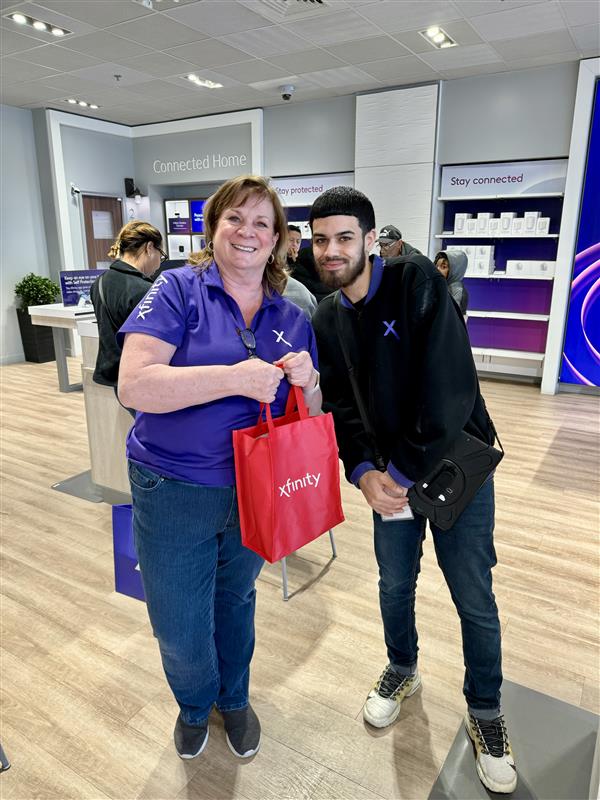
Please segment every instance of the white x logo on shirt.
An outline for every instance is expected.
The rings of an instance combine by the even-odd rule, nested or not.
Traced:
[[[283,330],[280,332],[273,329],[272,332],[277,335],[276,343],[282,342],[286,344],[290,349],[293,345],[283,338],[284,332]]]

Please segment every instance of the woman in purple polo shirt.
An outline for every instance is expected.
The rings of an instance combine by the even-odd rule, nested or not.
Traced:
[[[254,647],[255,582],[264,561],[242,545],[236,501],[232,430],[256,424],[260,402],[271,403],[274,417],[283,414],[290,384],[302,387],[311,413],[318,414],[321,406],[314,334],[302,310],[281,296],[286,281],[287,223],[277,194],[263,177],[243,176],[228,181],[205,203],[204,222],[207,245],[199,265],[163,272],[118,333],[124,344],[119,376],[120,402],[139,411],[126,443],[133,502],[134,535],[151,623],[159,644],[165,674],[180,708],[174,734],[176,750],[183,759],[200,755],[208,739],[208,718],[214,704],[222,714],[229,747],[242,759],[258,752],[261,727],[248,699],[249,667]]]

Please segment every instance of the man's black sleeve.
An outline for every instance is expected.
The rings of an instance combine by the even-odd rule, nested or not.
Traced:
[[[335,327],[335,309],[332,297],[328,297],[317,309],[312,319],[316,337],[319,361],[320,379],[324,400],[323,411],[333,413],[336,435],[341,458],[344,464],[346,477],[350,482],[352,473],[357,466],[363,462],[375,463],[376,459],[371,437],[365,432],[356,403]]]

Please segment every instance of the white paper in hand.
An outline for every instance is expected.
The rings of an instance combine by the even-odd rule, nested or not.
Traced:
[[[398,521],[414,519],[412,511],[408,503],[403,510],[394,514],[390,515],[386,515],[380,514],[381,518],[383,522],[394,521]]]

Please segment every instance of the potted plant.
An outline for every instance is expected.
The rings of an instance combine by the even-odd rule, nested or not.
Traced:
[[[29,272],[15,287],[15,294],[21,305],[16,309],[25,357],[26,361],[41,363],[55,360],[55,356],[52,329],[45,326],[33,325],[28,310],[29,306],[52,304],[60,293],[60,287],[50,279]]]

